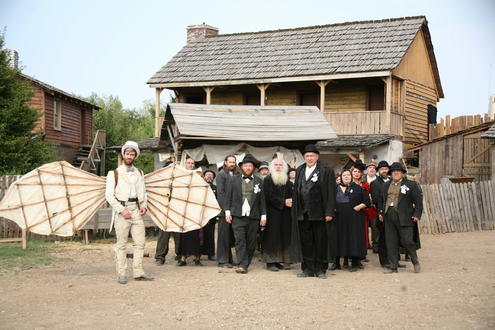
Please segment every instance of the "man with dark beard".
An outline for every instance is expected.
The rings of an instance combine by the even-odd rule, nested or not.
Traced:
[[[212,260],[212,261],[216,260],[215,253],[215,226],[217,222],[217,217],[213,217],[215,218],[210,219],[208,223],[204,226],[203,230],[204,236],[204,243],[202,246],[202,254],[208,256],[208,260]],[[203,172],[203,176],[205,180],[210,186],[216,197],[216,186],[213,182],[215,178],[215,172],[209,169],[208,169]]]
[[[300,277],[311,277],[315,276],[322,279],[326,278],[326,270],[328,267],[329,255],[329,249],[326,223],[332,221],[335,214],[335,210],[336,202],[335,198],[336,192],[336,186],[335,175],[333,169],[319,161],[319,152],[312,143],[304,148],[303,155],[306,163],[298,167],[296,174],[296,179],[293,197],[293,216],[297,219],[299,231],[301,252],[302,252],[302,272],[297,275]]]
[[[270,174],[264,180],[265,197],[267,213],[267,224],[263,233],[262,248],[264,261],[267,263],[267,269],[271,271],[277,271],[280,269],[289,269],[290,265],[289,248],[291,236],[291,222],[292,190],[289,184],[287,171],[288,167],[286,163],[283,159],[273,159],[269,166]]]
[[[237,273],[246,274],[253,257],[256,247],[256,233],[259,225],[266,226],[266,210],[263,183],[262,179],[254,175],[256,161],[250,154],[246,154],[243,160],[239,165],[242,173],[237,175],[232,178],[228,186],[227,193],[224,205],[225,209],[225,219],[227,223],[232,223],[235,239],[236,254],[239,266],[236,270]]]
[[[234,245],[234,237],[231,223],[226,222],[225,217],[225,201],[227,192],[227,188],[230,183],[232,176],[236,174],[236,158],[232,154],[225,157],[222,169],[219,172],[216,179],[217,193],[217,200],[222,210],[218,218],[217,256],[218,266],[221,267],[233,268],[232,250],[231,250]]]

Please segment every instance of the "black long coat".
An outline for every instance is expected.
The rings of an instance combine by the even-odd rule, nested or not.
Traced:
[[[401,190],[399,196],[398,204],[396,208],[398,213],[401,226],[414,226],[418,224],[412,220],[413,216],[420,219],[423,211],[423,198],[421,189],[417,183],[404,177],[401,183]],[[390,185],[392,181],[388,181],[383,187],[382,192],[382,199],[377,206],[379,213],[383,213],[384,211]]]
[[[318,161],[315,169],[309,180],[312,185],[310,192],[310,205],[308,205],[308,220],[313,221],[324,221],[325,216],[335,216],[335,191],[336,184],[334,170],[327,165]],[[293,197],[293,215],[298,220],[303,220],[304,217],[300,192],[303,182],[306,181],[305,177],[306,163],[297,168],[296,174],[296,178]],[[314,182],[312,179],[315,174],[317,179]]]
[[[329,248],[328,255],[331,257],[339,256],[356,257],[364,257],[366,253],[365,225],[366,227],[364,209],[357,212],[352,208],[358,205],[364,203],[368,208],[371,204],[369,194],[360,186],[353,181],[348,188],[347,194],[348,202],[345,202],[339,199],[339,196],[344,196],[339,185],[336,189],[337,198],[336,207],[336,215],[334,220],[329,223]]]

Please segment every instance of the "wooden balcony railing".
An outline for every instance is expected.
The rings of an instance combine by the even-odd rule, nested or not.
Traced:
[[[360,111],[358,112],[324,112],[325,117],[334,131],[339,135],[351,135],[374,134],[386,134],[399,136],[403,136],[403,124],[402,115],[395,113],[388,114],[384,111]]]

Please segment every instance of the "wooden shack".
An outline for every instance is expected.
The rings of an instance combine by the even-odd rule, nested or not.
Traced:
[[[491,179],[495,184],[495,124],[493,124],[490,128],[481,135],[481,138],[486,140],[489,141],[490,146],[491,160],[490,159],[491,167]]]
[[[64,91],[23,73],[20,73],[20,79],[27,82],[34,94],[29,103],[32,108],[36,109],[41,116],[37,122],[34,131],[43,134],[44,140],[52,142],[57,145],[60,156],[60,158],[74,164],[77,163],[77,154],[82,148],[86,146],[90,147],[93,140],[93,111],[101,108],[79,97]]]
[[[440,98],[444,96],[427,21],[424,16],[375,20],[267,31],[227,34],[219,34],[217,28],[203,24],[188,27],[188,42],[175,56],[148,80],[149,87],[156,89],[156,136],[159,136],[163,118],[159,118],[160,96],[163,89],[173,90],[179,103],[234,105],[303,106],[310,105],[318,107],[336,133],[346,141],[356,141],[355,146],[346,142],[346,147],[356,154],[362,153],[362,145],[368,143],[367,135],[375,135],[375,139],[399,142],[406,146],[427,142],[429,136],[428,111],[433,112]],[[358,141],[353,136],[366,136]]]
[[[452,133],[435,139],[430,142],[424,143],[410,149],[410,151],[419,151],[419,165],[420,181],[426,184],[439,183],[443,177],[463,177],[472,178],[476,181],[483,181],[490,180],[492,176],[492,155],[493,149],[488,139],[482,139],[482,137],[493,124],[495,122],[491,121]]]

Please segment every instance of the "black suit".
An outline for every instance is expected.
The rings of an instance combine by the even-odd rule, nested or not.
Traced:
[[[233,226],[225,221],[224,210],[225,210],[224,206],[227,193],[228,186],[231,180],[231,176],[229,172],[224,170],[220,170],[216,178],[217,196],[217,200],[222,211],[218,218],[218,226],[217,249],[217,259],[219,264],[233,263],[232,257],[232,253],[231,249],[234,245],[234,237],[232,227]]]
[[[239,174],[233,177],[228,186],[224,207],[225,211],[229,211],[233,219],[232,224],[235,240],[236,256],[240,267],[247,269],[252,261],[256,247],[256,235],[259,223],[262,216],[266,217],[266,208],[263,184],[263,180],[257,176],[253,176],[251,180],[254,188],[251,192],[251,198],[246,198],[243,194],[243,176]],[[250,207],[249,215],[243,215],[242,209],[245,199],[247,199]]]
[[[307,180],[305,176],[306,164],[301,165],[297,168],[293,199],[293,215],[298,221],[299,233],[301,245],[302,259],[301,269],[310,276],[325,273],[328,266],[329,256],[327,255],[329,245],[327,232],[329,229],[325,221],[326,216],[335,216],[335,199],[336,185],[334,171],[327,165],[318,161],[315,168]]]
[[[376,240],[378,244],[378,251],[380,263],[383,266],[389,264],[386,248],[386,243],[385,228],[383,223],[377,219],[374,223],[375,229],[379,232],[374,234],[377,235]],[[381,176],[377,176],[377,177],[370,185],[370,191],[373,204],[375,208],[379,209],[378,206],[383,204],[383,189],[386,183]],[[389,177],[387,182],[391,181]]]
[[[419,246],[419,235],[417,223],[412,220],[413,216],[419,219],[421,216],[423,208],[422,197],[422,192],[419,186],[416,182],[408,180],[404,177],[400,185],[400,190],[398,204],[388,208],[384,218],[387,253],[392,269],[397,269],[398,263],[399,248],[401,244],[405,248],[414,264],[418,263],[418,259],[416,251]],[[388,181],[383,187],[381,204],[379,206],[379,210],[382,214],[385,212],[388,195],[388,191],[392,181]]]

